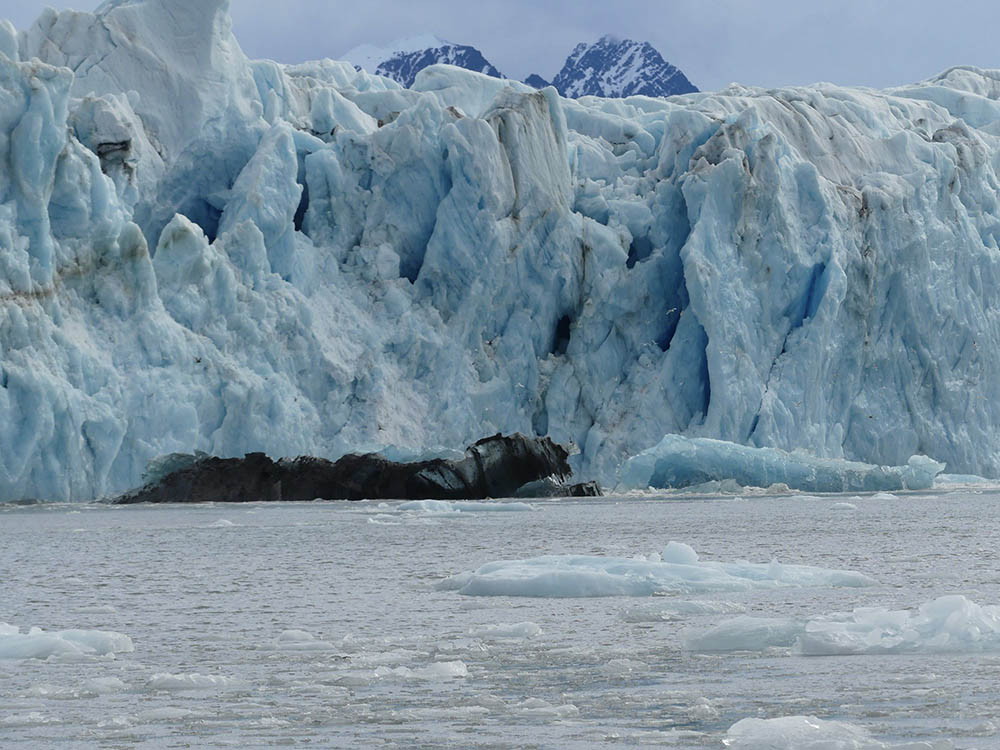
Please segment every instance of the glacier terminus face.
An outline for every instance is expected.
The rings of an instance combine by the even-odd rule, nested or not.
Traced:
[[[315,455],[334,459],[352,450],[458,448],[495,432],[541,434],[580,448],[573,465],[580,477],[615,484],[621,463],[673,434],[898,467],[923,454],[961,474],[1000,475],[1000,321],[997,292],[1000,275],[1000,73],[961,67],[919,84],[881,92],[824,85],[776,90],[741,87],[669,98],[563,99],[555,92],[438,64],[419,71],[411,88],[330,59],[295,66],[247,59],[232,33],[227,0],[109,0],[92,13],[48,10],[25,32],[0,25],[0,450],[0,498],[89,499],[138,485],[149,460],[172,453]]]

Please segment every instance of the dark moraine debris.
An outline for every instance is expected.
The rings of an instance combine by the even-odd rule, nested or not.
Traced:
[[[552,476],[562,487],[571,474],[567,450],[548,438],[527,437],[520,434],[505,436],[498,435],[480,441],[467,449],[465,457],[458,460],[437,459],[411,463],[393,462],[377,454],[346,456],[335,462],[310,456],[276,461],[261,453],[249,454],[241,459],[201,458],[157,480],[114,499],[116,504],[279,501],[302,502],[317,499],[335,500],[436,499],[453,500],[511,496],[525,485]],[[567,495],[577,488],[567,487]]]

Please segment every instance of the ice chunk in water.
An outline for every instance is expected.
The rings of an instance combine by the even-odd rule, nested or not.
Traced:
[[[155,691],[175,691],[224,689],[242,686],[244,682],[234,678],[222,676],[204,675],[196,673],[184,674],[156,673],[152,676],[146,685],[147,689]]]
[[[766,488],[779,483],[794,489],[815,492],[876,491],[911,489],[926,489],[933,486],[935,478],[946,466],[923,456],[913,456],[906,466],[877,466],[837,459],[821,458],[769,448],[755,448],[718,440],[667,435],[658,445],[630,459],[622,470],[622,484],[628,488],[681,488],[713,481],[734,480],[740,485]]]
[[[283,631],[279,636],[276,643],[277,648],[281,650],[292,651],[323,651],[330,650],[334,648],[333,644],[327,641],[317,639],[314,635],[306,631],[297,629],[289,629]]]
[[[394,677],[409,680],[436,681],[463,678],[468,677],[468,670],[466,664],[459,660],[453,661],[435,662],[425,666],[416,668],[411,668],[403,666],[393,668],[385,667],[380,667],[375,670],[375,676],[381,679]]]
[[[926,654],[1000,652],[1000,606],[982,606],[960,595],[942,597],[924,604],[917,610],[891,610],[883,608],[860,608],[849,614],[837,613],[804,621],[782,618],[739,617],[722,623],[702,634],[690,636],[688,646],[699,651],[751,651],[783,646],[794,646],[795,652],[808,656],[897,654]]]
[[[494,562],[448,578],[439,584],[440,588],[474,596],[558,597],[649,596],[664,592],[743,591],[762,587],[795,586],[874,586],[874,580],[858,572],[825,569],[816,567],[780,564],[776,560],[767,565],[744,562],[726,563],[700,560],[696,552],[688,545],[671,542],[662,554],[646,559],[567,555]]]
[[[895,611],[874,608],[858,609],[848,616],[810,621],[799,638],[796,650],[806,655],[933,653],[1000,652],[1000,606],[981,606],[963,596],[944,596],[924,604],[916,611]]]
[[[634,606],[623,611],[622,616],[625,621],[635,623],[671,621],[691,617],[706,615],[724,615],[741,613],[745,611],[745,607],[737,603],[724,601],[690,601],[661,598],[650,603]]]
[[[753,651],[764,650],[771,647],[791,647],[803,630],[803,623],[794,620],[783,618],[759,618],[742,616],[722,623],[702,634],[693,636],[688,639],[688,645],[692,650],[704,652]]]
[[[661,557],[662,562],[683,565],[697,565],[699,561],[699,557],[696,551],[689,545],[675,541],[671,541],[665,549]]]
[[[522,622],[522,623],[487,625],[474,628],[469,631],[470,635],[488,640],[499,639],[524,639],[537,637],[543,632],[540,626],[532,622]]]
[[[127,635],[111,631],[85,630],[69,630],[57,632],[46,632],[39,628],[31,628],[27,634],[22,634],[17,626],[0,623],[0,659],[25,659],[34,658],[43,659],[53,656],[103,656],[134,651],[134,644]]]
[[[834,721],[825,721],[812,716],[793,716],[766,720],[753,718],[740,721],[729,729],[724,745],[731,750],[949,750],[953,745],[947,741],[930,743],[922,742],[895,745],[877,741],[864,729],[850,724]]]
[[[458,514],[478,512],[527,512],[534,511],[535,507],[529,504],[520,502],[478,502],[427,500],[405,502],[398,506],[398,510],[405,511],[450,514]]]

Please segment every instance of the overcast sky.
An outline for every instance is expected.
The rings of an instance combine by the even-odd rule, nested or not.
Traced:
[[[551,79],[577,42],[594,40],[606,33],[651,42],[703,90],[719,89],[731,82],[772,86],[829,81],[842,84],[882,87],[921,80],[954,65],[967,64],[1000,69],[1000,2],[994,0],[728,0],[588,0],[341,0],[231,0],[235,32],[248,56],[292,62],[339,55],[361,43],[385,44],[399,38],[428,32],[454,42],[473,44],[507,76],[522,78],[535,71]],[[10,18],[18,28],[26,28],[46,5],[93,10],[99,0],[0,0],[0,17]]]

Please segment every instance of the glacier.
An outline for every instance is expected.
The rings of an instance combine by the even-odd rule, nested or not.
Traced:
[[[742,86],[670,98],[562,99],[556,92],[441,65],[420,71],[411,89],[329,59],[294,66],[248,59],[233,36],[227,0],[109,0],[93,12],[47,10],[27,31],[0,23],[0,425],[0,499],[87,500],[137,485],[151,460],[176,453],[340,456],[353,451],[456,449],[494,432],[543,434],[580,449],[571,462],[580,477],[614,483],[620,464],[674,434],[890,466],[924,454],[965,475],[1000,476],[1000,322],[997,299],[1000,270],[1000,72],[958,67],[928,81],[881,92],[829,85],[770,90]]]

